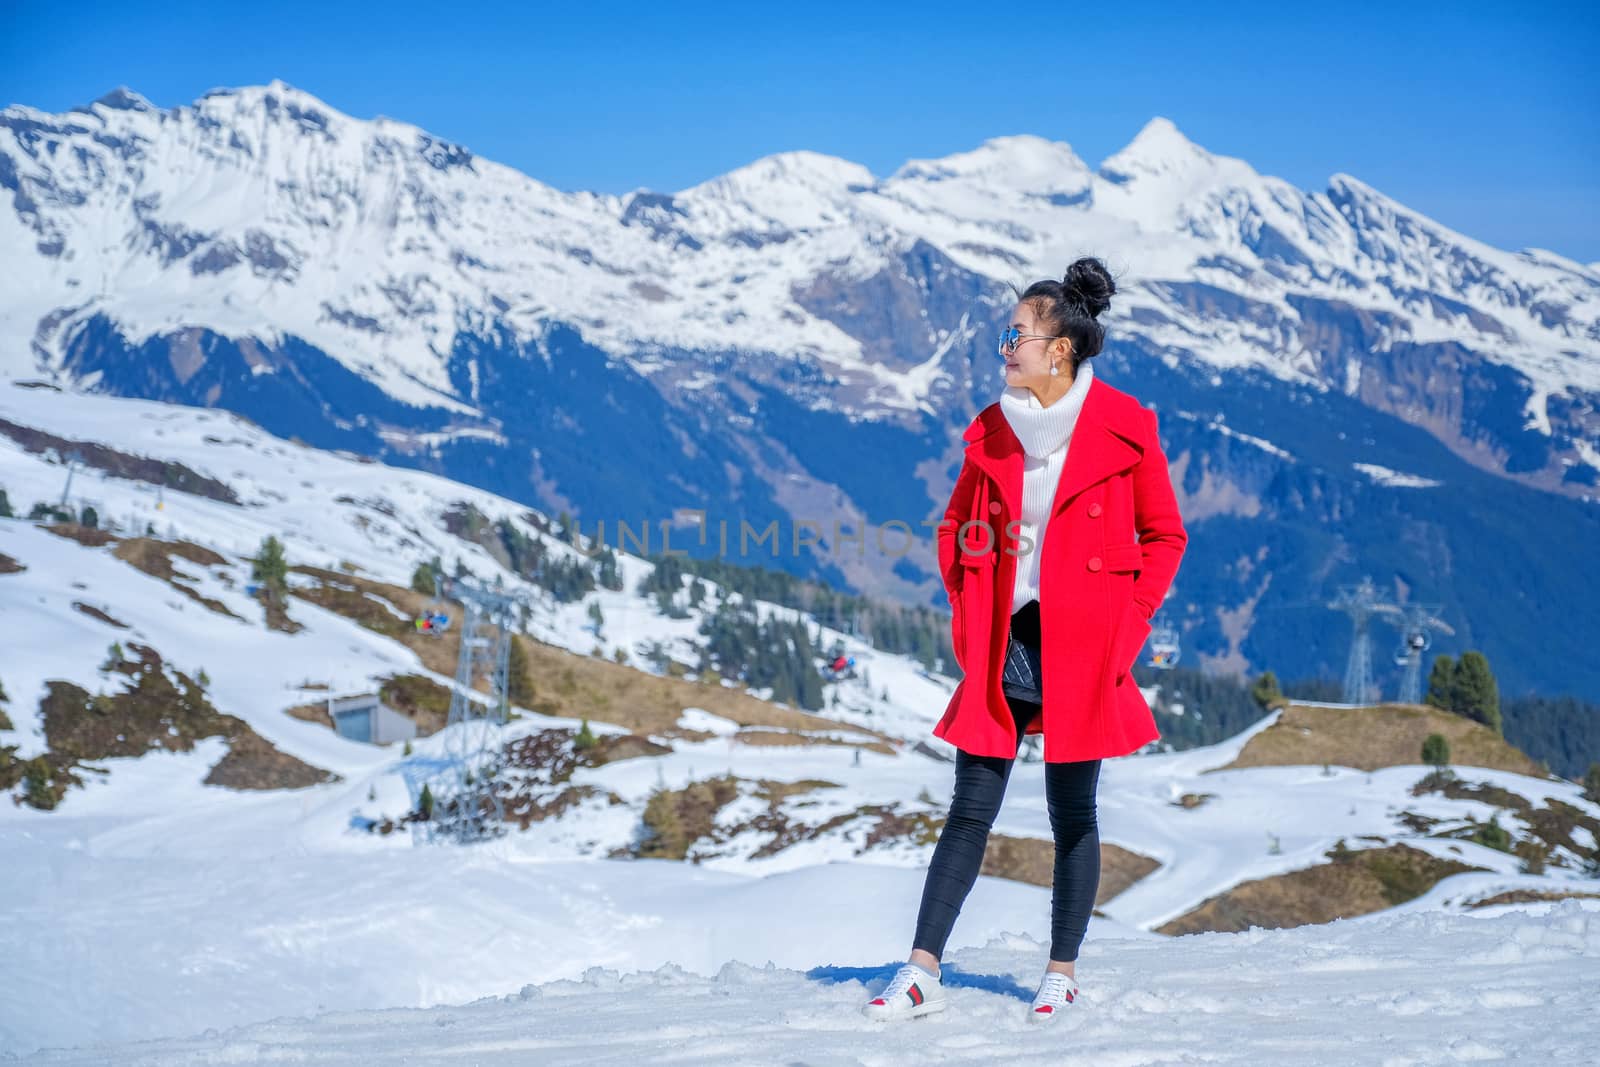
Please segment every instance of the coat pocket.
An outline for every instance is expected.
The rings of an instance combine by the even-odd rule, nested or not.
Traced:
[[[1153,628],[1151,622],[1145,618],[1134,600],[1130,599],[1124,601],[1122,614],[1112,642],[1111,661],[1117,683],[1129,673]]]
[[[1143,553],[1139,542],[1108,544],[1103,552],[1106,568],[1110,572],[1139,572],[1143,565]]]

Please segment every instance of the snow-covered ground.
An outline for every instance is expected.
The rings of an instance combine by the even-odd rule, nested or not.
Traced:
[[[1049,889],[981,877],[950,939],[951,1012],[888,1036],[874,1032],[853,1010],[908,949],[930,847],[908,840],[866,849],[863,819],[757,859],[767,834],[746,829],[699,863],[604,858],[634,838],[650,792],[729,772],[741,779],[837,783],[789,798],[785,816],[812,826],[871,804],[942,814],[951,788],[951,765],[912,752],[942,712],[951,681],[839,635],[873,683],[837,685],[839,736],[866,725],[898,741],[891,754],[843,746],[742,744],[732,722],[687,706],[681,724],[711,733],[706,741],[659,738],[672,752],[579,769],[571,779],[624,802],[587,801],[526,831],[473,848],[416,847],[407,834],[370,835],[365,821],[407,809],[410,778],[445,751],[447,732],[417,740],[413,751],[362,745],[284,713],[311,679],[353,692],[396,670],[430,674],[409,648],[299,599],[290,608],[304,631],[272,632],[243,590],[250,554],[268,532],[284,538],[291,562],[356,563],[370,576],[404,585],[418,561],[459,556],[481,577],[503,572],[488,554],[447,534],[441,515],[460,499],[495,517],[524,515],[523,506],[441,479],[297,447],[221,413],[0,386],[0,418],[185,464],[231,483],[244,508],[166,491],[84,470],[74,476],[75,503],[222,551],[225,565],[180,564],[195,588],[241,616],[221,616],[112,556],[19,520],[0,520],[0,550],[28,569],[0,577],[0,674],[15,729],[0,734],[24,759],[44,746],[36,709],[48,678],[105,690],[98,666],[111,639],[135,637],[187,672],[206,668],[212,701],[286,752],[343,778],[296,791],[245,793],[201,784],[226,745],[213,737],[190,752],[106,760],[51,813],[0,802],[0,1055],[74,1046],[66,1062],[605,1062],[619,1058],[705,1063],[969,1061],[1056,1047],[1020,1022],[1048,948]],[[1467,911],[1465,903],[1514,887],[1600,890],[1572,868],[1526,876],[1513,856],[1463,840],[1417,837],[1395,818],[1402,809],[1453,821],[1493,814],[1490,805],[1408,793],[1427,768],[1268,767],[1215,772],[1275,716],[1219,746],[1109,761],[1098,793],[1102,841],[1154,858],[1161,866],[1105,905],[1084,946],[1074,1046],[1095,1062],[1435,1062],[1502,1057],[1556,1064],[1593,1049],[1600,900]],[[1170,939],[1148,932],[1238,882],[1317,864],[1331,845],[1365,836],[1406,843],[1487,869],[1450,878],[1399,909],[1318,928]],[[685,650],[698,618],[668,620],[630,591],[650,563],[621,556],[627,591],[603,592],[604,640],[587,630],[587,602],[559,606],[530,586],[530,633],[580,654],[676,638]],[[16,510],[59,497],[66,469],[0,436],[0,480]],[[1014,773],[996,833],[1048,839],[1041,766],[1024,763]],[[1576,785],[1467,767],[1463,777],[1582,806]],[[528,713],[506,728],[510,736],[577,723]],[[717,817],[729,828],[750,817],[753,798],[744,794]],[[129,625],[121,632],[71,608],[77,599]],[[88,1050],[94,1042],[154,1041],[157,1045]],[[1174,803],[1187,792],[1213,795],[1192,810]]]
[[[1041,944],[1026,926],[946,955],[947,1010],[924,1019],[888,1025],[861,1018],[857,1006],[886,982],[900,947],[870,921],[851,920],[862,902],[906,900],[915,883],[908,873],[830,866],[781,887],[700,885],[693,892],[701,929],[687,918],[674,926],[691,958],[697,933],[730,948],[725,962],[702,970],[673,962],[638,968],[591,965],[578,977],[525,985],[504,995],[427,1009],[340,1010],[331,991],[318,1010],[236,1027],[210,1026],[183,1038],[41,1053],[27,1062],[145,1064],[302,1063],[507,1064],[990,1064],[1003,1059],[1124,1065],[1181,1063],[1418,1065],[1489,1061],[1551,1065],[1590,1063],[1600,1031],[1600,914],[1574,902],[1476,917],[1429,912],[1379,916],[1287,930],[1195,935],[1173,940],[1123,937],[1093,929],[1079,962],[1081,997],[1050,1029],[1027,1024],[1028,1003],[1039,977]],[[516,970],[510,959],[569,948],[565,943],[526,944],[488,932],[479,943],[442,947],[429,971]],[[800,924],[729,920],[747,908],[798,903]],[[735,947],[735,936],[764,926],[790,930],[761,940],[787,946],[761,963],[762,950]],[[560,865],[543,878],[503,889],[571,888],[583,878]],[[832,906],[837,916],[828,939],[802,948],[810,918]],[[970,900],[987,908],[1006,904],[983,879]],[[202,984],[247,995],[224,969]],[[351,961],[352,981],[381,962]],[[844,950],[850,931],[870,936]]]

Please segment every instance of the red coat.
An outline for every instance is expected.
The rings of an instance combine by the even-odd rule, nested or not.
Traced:
[[[938,554],[945,587],[951,601],[953,648],[964,674],[933,734],[975,755],[1014,756],[1019,741],[1000,681],[1016,566],[1021,551],[1044,552],[1040,562],[1040,616],[1044,710],[1025,730],[1044,735],[1044,759],[1050,763],[1125,756],[1160,736],[1147,702],[1129,672],[1150,632],[1151,622],[1176,574],[1187,540],[1158,433],[1157,413],[1097,377],[1092,380],[1074,427],[1053,503],[1037,543],[1028,547],[1018,538],[1025,453],[996,401],[980,412],[965,432],[965,458],[938,534]]]

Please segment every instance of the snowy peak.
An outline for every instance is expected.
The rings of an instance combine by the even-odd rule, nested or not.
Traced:
[[[96,107],[114,111],[126,111],[153,112],[159,110],[151,101],[125,85],[119,85],[118,87],[98,98],[89,105],[75,110],[89,111]]]
[[[1105,160],[1098,169],[1101,177],[1116,184],[1124,184],[1142,177],[1161,177],[1188,176],[1213,169],[1218,159],[1186,137],[1170,119],[1158,116],[1150,119],[1129,144]]]
[[[255,126],[289,124],[308,134],[321,134],[329,140],[337,140],[341,132],[360,121],[333,108],[318,98],[279,79],[274,79],[266,85],[213,89],[196,102],[194,109],[198,114],[223,122]]]
[[[845,191],[851,186],[872,185],[877,179],[865,166],[843,158],[807,150],[795,150],[768,155],[716,178],[681,191],[677,196],[690,197],[701,195],[746,195],[750,190],[769,185],[799,186],[819,191]]]
[[[1091,176],[1089,167],[1066,142],[1058,142],[1034,135],[1022,134],[990,138],[975,149],[935,159],[912,159],[896,170],[890,180],[894,182],[920,182],[967,181],[993,188],[1024,189],[1041,195],[1080,191],[1086,187]]]
[[[738,231],[802,231],[845,221],[851,217],[849,203],[856,190],[873,186],[877,178],[864,166],[842,158],[807,150],[774,153],[667,198],[653,193],[640,194],[679,206],[682,213],[707,235],[721,238]]]

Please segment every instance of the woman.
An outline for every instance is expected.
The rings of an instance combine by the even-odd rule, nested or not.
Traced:
[[[939,530],[939,561],[953,610],[953,648],[964,675],[933,733],[957,747],[953,800],[927,873],[911,954],[883,991],[863,1007],[870,1018],[914,1017],[945,1008],[939,959],[957,914],[974,883],[1023,736],[1043,734],[1046,794],[1055,847],[1050,958],[1029,1013],[1030,1021],[1052,1020],[1076,999],[1075,963],[1099,885],[1099,850],[1095,797],[1101,760],[1131,753],[1159,736],[1152,714],[1130,673],[1188,542],[1159,440],[1156,414],[1131,396],[1095,378],[1089,360],[1101,350],[1105,331],[1099,320],[1116,288],[1101,261],[1087,256],[1072,263],[1062,281],[1039,280],[1021,293],[1000,338],[1004,390],[965,430],[965,459]],[[1038,703],[1006,694],[1000,684],[1008,636],[1036,650],[1042,689]]]

